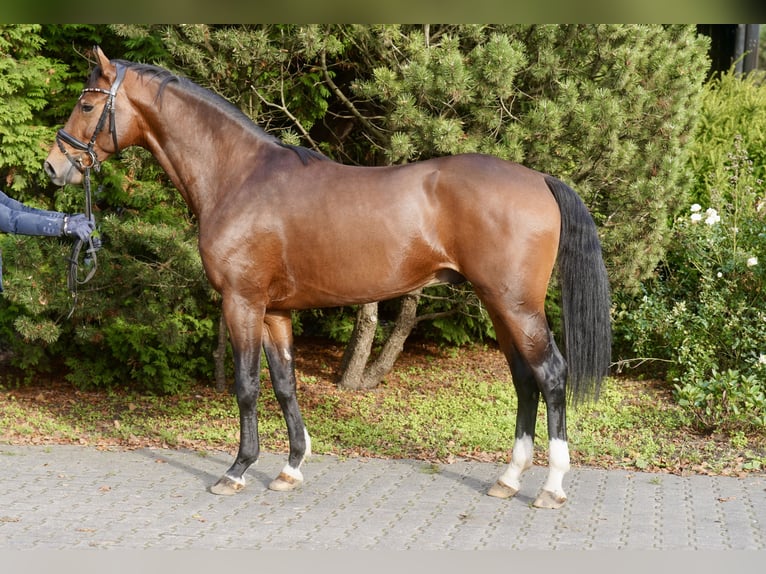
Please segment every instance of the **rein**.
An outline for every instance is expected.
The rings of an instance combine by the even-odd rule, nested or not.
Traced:
[[[83,279],[79,279],[79,257],[85,242],[78,238],[73,245],[69,261],[69,268],[67,276],[67,285],[73,299],[72,306],[68,315],[67,319],[71,318],[77,303],[77,291],[78,285],[83,285],[89,282],[93,277],[97,271],[98,265],[96,253],[97,249],[94,247],[92,238],[90,236],[87,242],[88,246],[84,261],[85,265],[89,270]],[[92,218],[92,209],[90,173],[90,166],[84,170],[85,206],[85,214],[88,219]]]
[[[91,169],[99,173],[101,164],[95,151],[95,143],[98,136],[103,129],[108,117],[114,148],[114,154],[119,158],[119,148],[117,140],[114,101],[118,90],[124,78],[126,70],[125,66],[117,65],[117,72],[115,80],[109,90],[98,88],[83,88],[80,98],[86,93],[91,92],[102,93],[108,96],[96,127],[88,143],[84,143],[67,132],[62,128],[57,132],[56,141],[60,150],[73,166],[84,175],[85,207],[85,214],[88,219],[92,219]],[[90,269],[83,279],[79,279],[79,257],[85,242],[78,238],[73,245],[69,263],[69,269],[67,279],[68,287],[73,298],[73,305],[67,318],[72,317],[77,301],[77,287],[90,281],[96,273],[98,267],[96,253],[92,238],[88,237],[85,262]],[[64,143],[75,149],[86,153],[90,163],[84,164],[82,155],[74,159],[67,151]]]

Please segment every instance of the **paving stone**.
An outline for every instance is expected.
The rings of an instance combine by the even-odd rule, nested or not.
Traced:
[[[409,549],[498,550],[521,549],[562,550],[598,549],[667,550],[766,549],[766,474],[752,474],[744,478],[668,475],[574,467],[564,482],[570,500],[558,511],[533,509],[531,505],[546,475],[546,468],[534,467],[525,475],[521,492],[511,500],[500,500],[486,496],[486,490],[503,470],[503,465],[463,460],[434,466],[420,461],[314,456],[304,465],[305,484],[290,494],[267,491],[267,484],[283,467],[286,456],[266,453],[248,473],[248,489],[233,497],[217,497],[207,491],[231,462],[230,454],[166,449],[108,450],[77,446],[0,446],[0,549],[120,548],[125,549],[271,549],[398,550]]]

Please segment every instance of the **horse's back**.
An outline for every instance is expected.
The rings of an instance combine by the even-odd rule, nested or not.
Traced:
[[[312,192],[323,206],[322,233],[329,233],[331,228],[343,229],[336,237],[358,240],[364,245],[380,241],[394,250],[409,249],[411,239],[429,246],[433,257],[442,258],[456,268],[462,268],[479,255],[485,259],[488,253],[519,249],[525,242],[540,245],[547,254],[546,260],[555,257],[560,231],[560,215],[558,205],[545,181],[545,174],[490,155],[464,154],[431,159],[404,165],[377,168],[349,167],[336,164],[331,180],[312,179]]]
[[[446,227],[449,234],[474,235],[484,232],[493,225],[526,234],[528,228],[540,233],[551,231],[557,235],[560,225],[558,206],[545,181],[545,174],[494,156],[479,154],[463,154],[436,158],[408,164],[376,168],[344,166],[340,164],[317,164],[317,169],[327,169],[328,176],[310,177],[309,190],[321,204],[333,206],[334,211],[327,214],[329,219],[348,211],[356,213],[366,212],[370,218],[412,222],[432,227]]]

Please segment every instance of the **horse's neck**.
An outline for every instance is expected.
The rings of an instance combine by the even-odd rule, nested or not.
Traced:
[[[209,114],[200,113],[198,106],[192,106],[173,94],[172,100],[164,101],[160,111],[153,105],[146,118],[149,129],[146,135],[144,145],[155,157],[199,220],[220,201],[219,195],[226,192],[241,175],[241,167],[235,167],[245,151],[253,152],[260,143],[247,128],[211,107]]]

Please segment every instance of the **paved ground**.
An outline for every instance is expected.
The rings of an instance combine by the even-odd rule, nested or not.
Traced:
[[[285,456],[265,453],[249,472],[249,487],[236,497],[217,497],[206,490],[231,463],[230,454],[170,450],[100,451],[94,448],[67,446],[20,447],[0,445],[0,549],[143,548],[172,549],[432,549],[766,549],[766,474],[741,478],[666,475],[574,468],[564,481],[570,500],[560,511],[535,510],[530,505],[544,479],[545,469],[537,466],[527,473],[521,493],[513,500],[497,500],[484,493],[501,471],[503,465],[465,461],[436,466],[409,460],[341,459],[316,455],[303,465],[306,482],[301,490],[290,493],[269,492],[265,487],[284,465]]]

